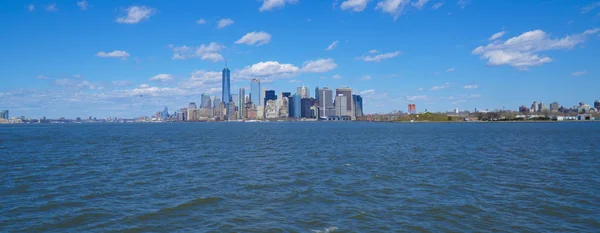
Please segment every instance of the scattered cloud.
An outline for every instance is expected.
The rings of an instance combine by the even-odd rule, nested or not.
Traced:
[[[369,51],[370,54],[374,54],[379,53],[379,51],[374,49]]]
[[[477,89],[480,87],[477,85],[466,85],[462,88],[467,89]]]
[[[360,12],[364,10],[370,0],[345,0],[340,6],[340,8],[343,10],[351,10],[355,12]]]
[[[406,98],[407,100],[412,102],[413,101],[418,101],[427,100],[427,96],[425,95],[418,95],[414,96],[406,96]]]
[[[450,87],[450,84],[448,83],[446,83],[440,86],[434,86],[429,90],[433,91],[436,91],[444,89]]]
[[[333,59],[329,58],[327,59],[320,59],[312,61],[307,61],[303,63],[302,70],[304,72],[319,72],[319,73],[323,72],[327,72],[332,70],[336,68],[337,66]]]
[[[279,8],[283,8],[286,4],[294,4],[298,2],[298,0],[263,0],[263,4],[262,5],[259,9],[260,12],[269,11]]]
[[[412,4],[414,7],[420,10],[430,1],[428,0],[417,0],[416,2]]]
[[[235,23],[234,22],[233,20],[228,18],[224,18],[224,19],[219,20],[217,26],[218,29],[222,29]]]
[[[300,83],[300,81],[295,79],[293,79],[288,82],[290,83]]]
[[[374,89],[370,89],[368,90],[362,91],[361,90],[360,95],[365,96],[373,95],[375,92],[375,90]]]
[[[383,13],[387,13],[393,16],[395,21],[402,13],[403,13],[404,9],[410,2],[409,0],[383,0],[377,3],[376,9],[380,9]]]
[[[58,11],[58,8],[57,8],[55,3],[50,3],[52,4],[47,5],[45,9],[47,10],[45,11],[51,12]]]
[[[252,32],[248,33],[241,38],[234,43],[236,44],[243,44],[261,46],[269,43],[271,39],[271,35],[263,31],[259,31],[261,32]]]
[[[502,37],[506,32],[507,31],[501,31],[499,32],[498,32],[494,34],[487,40],[492,41],[493,41]]]
[[[149,77],[149,81],[156,81],[165,82],[169,81],[173,79],[173,76],[169,74],[159,74],[154,76],[150,78]]]
[[[197,58],[213,62],[219,62],[224,60],[223,56],[219,52],[226,47],[215,42],[212,42],[207,45],[203,44],[198,47],[179,46],[169,45],[169,47],[173,52],[172,60],[183,60]]]
[[[76,78],[80,78],[83,77],[79,74],[77,74],[72,77]]]
[[[89,6],[87,1],[84,0],[82,1],[77,2],[77,6],[79,6],[81,10],[86,10],[88,7]]]
[[[112,83],[114,86],[129,86],[133,84],[131,81],[119,80],[112,81]]]
[[[421,88],[416,89],[419,91],[423,91],[425,89]]]
[[[338,74],[336,74],[332,76],[332,79],[336,79],[337,80],[342,79],[342,76]]]
[[[101,51],[97,53],[96,56],[101,57],[118,58],[126,59],[126,58],[130,56],[130,55],[128,52],[119,50],[115,50],[111,52],[107,52],[109,53]]]
[[[436,10],[442,7],[444,4],[443,2],[439,2],[435,4],[432,6],[432,9]]]
[[[453,101],[452,104],[457,104],[467,102],[467,100],[456,100],[458,101]]]
[[[35,10],[35,5],[31,4],[30,3],[27,7],[28,11],[31,12]]]
[[[394,51],[396,52],[391,52],[382,54],[378,54],[373,56],[362,56],[356,59],[362,60],[366,62],[379,62],[382,60],[383,60],[395,57],[401,54],[401,51]]]
[[[202,25],[207,23],[208,22],[204,19],[198,19],[200,20],[196,20],[196,24],[198,24]]]
[[[445,71],[448,72],[454,72],[455,70],[455,68],[451,67],[453,68],[449,68]]]
[[[48,79],[49,77],[42,75],[35,77],[38,79]]]
[[[60,86],[67,88],[79,90],[101,90],[104,88],[100,86],[93,84],[88,81],[84,80],[80,80],[68,79],[64,78],[66,79],[58,79],[54,81],[54,84]]]
[[[362,79],[359,80],[370,80],[373,78],[371,76],[367,75],[366,75],[360,78]]]
[[[331,51],[332,50],[336,47],[339,42],[339,40],[337,40],[333,42],[326,48],[327,51]]]
[[[538,66],[547,63],[552,62],[552,58],[539,54],[541,52],[555,50],[565,50],[574,48],[578,44],[582,43],[586,40],[587,36],[600,33],[600,28],[595,29],[587,30],[583,33],[567,36],[563,38],[552,38],[545,32],[541,30],[536,30],[530,31],[504,41],[497,40],[485,46],[480,46],[474,49],[472,53],[480,56],[481,59],[488,60],[488,65],[495,66],[508,65],[521,70],[526,70],[532,66]]]
[[[585,71],[576,71],[578,72],[574,72],[570,75],[575,76],[581,76],[587,74],[587,72]]]
[[[581,12],[584,13],[590,12],[591,11],[599,7],[600,7],[600,1],[598,2],[592,3],[581,8]]]
[[[116,20],[117,23],[128,24],[136,24],[140,22],[141,21],[149,19],[150,17],[156,13],[156,9],[145,6],[130,6],[129,8],[125,9],[126,14],[125,16],[117,17]]]
[[[470,2],[470,0],[458,0],[457,2],[457,6],[458,4],[461,8],[465,8]]]

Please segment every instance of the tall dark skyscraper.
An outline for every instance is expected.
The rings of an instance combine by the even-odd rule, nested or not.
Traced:
[[[317,86],[315,89],[315,98],[317,101],[318,104],[319,102],[320,96],[318,95],[320,95],[319,91],[319,87]]]
[[[7,110],[4,110],[0,111],[0,119],[7,119],[8,121],[9,117],[9,111]]]
[[[263,102],[266,106],[266,102],[269,100],[277,100],[277,95],[276,95],[274,90],[267,90],[266,92],[265,90],[265,95],[264,102]]]
[[[230,71],[227,67],[223,69],[222,74],[222,99],[221,99],[225,104],[226,105],[233,100],[231,100],[230,85]]]
[[[258,79],[252,79],[251,81],[250,100],[253,104],[256,107],[261,106],[263,101],[262,102],[260,87],[260,80]]]
[[[351,116],[354,116],[354,112],[352,96],[352,89],[348,87],[343,87],[341,88],[337,88],[336,91],[336,95],[339,96],[340,94],[346,97],[346,105],[345,103],[346,109],[346,113]],[[336,108],[338,107],[336,104]]]
[[[353,95],[353,102],[355,114],[355,117],[362,117],[363,115],[363,101],[361,96],[359,95]]]

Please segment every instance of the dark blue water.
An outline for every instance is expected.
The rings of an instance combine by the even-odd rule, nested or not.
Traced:
[[[0,126],[0,232],[97,232],[114,231],[137,232],[377,232],[595,232],[600,231],[600,123],[475,123],[449,124],[341,123],[192,123],[185,124],[16,125]]]

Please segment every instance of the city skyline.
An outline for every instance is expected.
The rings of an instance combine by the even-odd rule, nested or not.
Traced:
[[[224,0],[216,2],[188,2],[176,5],[163,2],[143,2],[125,1],[115,2],[89,1],[85,9],[75,3],[88,1],[58,2],[54,4],[38,1],[5,3],[6,20],[0,23],[0,32],[7,36],[0,59],[1,68],[4,72],[0,87],[0,110],[10,110],[10,116],[47,117],[136,117],[161,110],[165,106],[175,110],[194,101],[198,107],[207,103],[203,95],[218,96],[220,100],[237,95],[233,102],[240,102],[239,88],[244,88],[245,94],[263,99],[263,90],[270,90],[294,92],[298,86],[304,86],[316,97],[315,87],[353,87],[353,94],[361,95],[365,113],[383,113],[406,109],[409,103],[416,103],[418,108],[438,112],[454,109],[517,109],[524,104],[528,109],[533,100],[544,102],[547,109],[555,101],[569,108],[583,102],[592,105],[600,96],[595,89],[600,83],[597,76],[600,69],[594,63],[595,52],[600,49],[598,19],[599,8],[595,1],[549,2],[542,7],[533,2],[427,1],[390,1],[384,0],[362,1],[282,1],[274,5],[264,1],[238,1]],[[486,24],[482,24],[475,19],[486,14]],[[261,80],[255,90],[250,83],[252,79]],[[224,64],[228,68],[227,83],[222,72]],[[160,38],[155,33],[178,36]],[[36,50],[36,56],[29,54],[28,50]],[[350,102],[354,97],[349,95],[345,101]]]

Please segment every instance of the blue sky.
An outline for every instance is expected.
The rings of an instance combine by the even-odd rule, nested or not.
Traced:
[[[267,89],[294,92],[297,86],[302,85],[334,88],[346,86],[363,95],[365,113],[372,113],[405,110],[409,102],[417,104],[418,110],[443,111],[454,109],[516,109],[523,104],[528,106],[534,101],[557,102],[566,106],[574,106],[580,101],[590,103],[599,98],[600,1],[436,0],[272,0],[132,1],[1,1],[0,6],[0,32],[3,36],[0,45],[0,109],[10,109],[11,116],[48,117],[107,116],[132,117],[152,114],[166,105],[171,111],[184,107],[191,101],[200,102],[200,94],[220,95],[220,72],[227,60],[232,73],[232,95],[241,87],[249,88],[250,78],[260,78]]]

